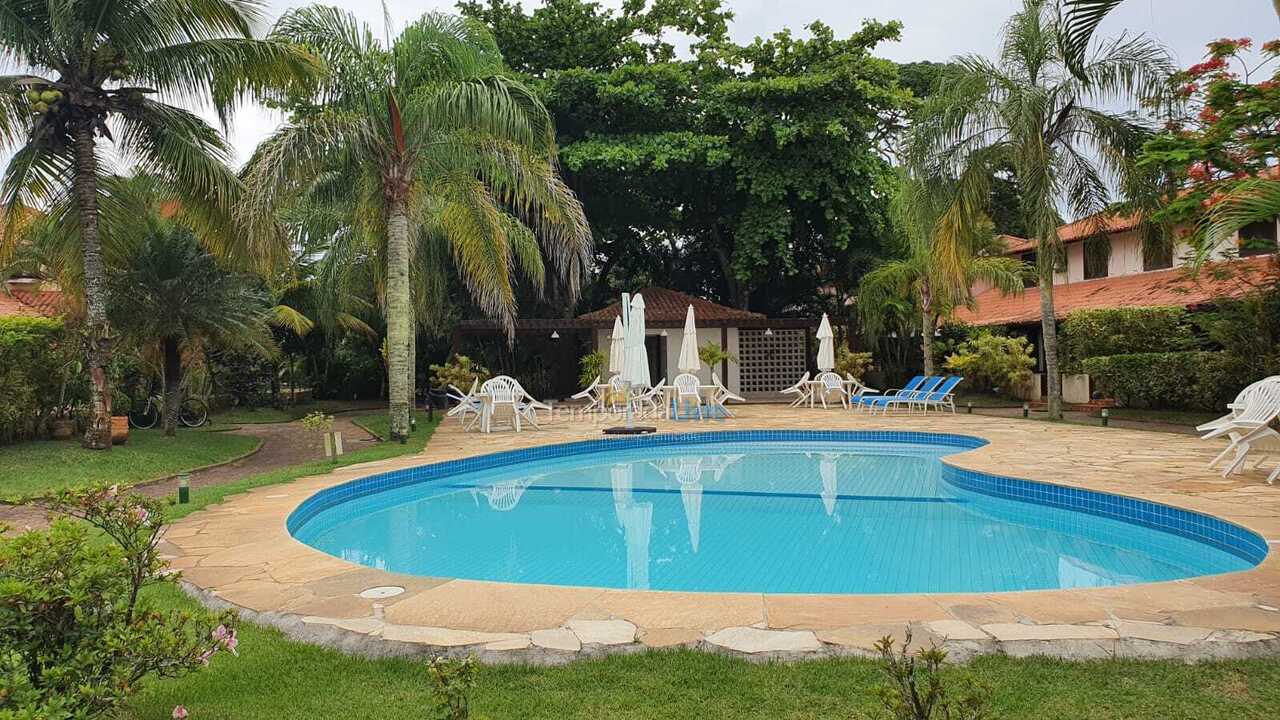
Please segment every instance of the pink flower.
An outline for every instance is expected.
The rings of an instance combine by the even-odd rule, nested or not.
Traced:
[[[238,645],[238,639],[236,635],[236,630],[227,628],[225,625],[219,625],[211,634],[213,640],[233,655],[238,656],[236,649]]]
[[[211,632],[211,638],[216,641],[221,642],[225,640],[229,636],[230,632],[228,628],[224,625],[221,624]]]
[[[108,488],[107,493],[107,497],[113,498],[117,496],[119,491],[119,487],[118,484],[114,484]]]
[[[217,646],[214,646],[201,653],[198,657],[199,662],[203,665],[208,665],[211,658],[217,651]]]
[[[133,514],[139,524],[146,524],[150,516],[149,511],[144,507],[138,506],[134,508]]]
[[[189,714],[184,705],[176,705],[173,710],[171,717],[175,720],[183,720],[188,717]]]

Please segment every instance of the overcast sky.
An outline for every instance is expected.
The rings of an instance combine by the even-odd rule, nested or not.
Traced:
[[[999,26],[1021,3],[1017,0],[727,0],[736,15],[730,29],[735,40],[742,42],[789,26],[797,31],[815,18],[833,27],[838,34],[847,34],[857,29],[863,19],[898,20],[904,24],[901,42],[882,45],[878,54],[896,61],[943,60],[962,53],[994,54]],[[1149,34],[1171,49],[1181,67],[1196,61],[1203,55],[1205,42],[1218,37],[1251,36],[1260,41],[1280,36],[1280,24],[1268,0],[1126,0],[1103,25],[1102,36],[1108,37],[1125,30]],[[279,123],[279,117],[258,108],[247,108],[237,115],[230,135],[240,163],[247,158],[258,141]],[[399,26],[427,11],[454,11],[453,0],[387,0],[393,21]],[[377,28],[382,28],[382,10],[377,0],[328,0],[333,3],[350,9]],[[272,0],[273,18],[289,7],[307,4],[299,1]],[[602,0],[605,5],[618,5],[617,0]],[[526,8],[538,3],[524,0]]]

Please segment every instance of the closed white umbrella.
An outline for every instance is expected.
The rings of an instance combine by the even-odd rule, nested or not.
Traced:
[[[695,373],[701,369],[701,362],[698,354],[697,333],[694,310],[690,304],[687,311],[677,368],[682,372]]]
[[[835,367],[834,344],[834,335],[827,314],[823,313],[816,336],[819,340],[819,347],[817,357],[817,367],[823,371],[831,371]]]
[[[625,326],[625,362],[623,377],[637,388],[650,386],[650,379],[648,357],[645,342],[645,304],[641,295],[637,294],[631,298]]]
[[[685,512],[687,527],[693,552],[697,554],[700,544],[700,526],[703,489],[701,482],[701,462],[696,459],[682,458],[677,473],[677,479]]]
[[[838,482],[835,454],[825,453],[820,456],[819,472],[822,482],[822,489],[820,496],[827,515],[833,516],[838,496]]]
[[[608,365],[609,372],[615,374],[622,373],[625,367],[625,335],[621,316],[616,316],[610,343],[609,366]]]

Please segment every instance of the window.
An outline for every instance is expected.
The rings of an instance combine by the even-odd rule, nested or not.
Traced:
[[[1028,268],[1024,280],[1024,287],[1034,287],[1038,285],[1038,278],[1037,255],[1035,251],[1022,254],[1019,258]]]
[[[1106,237],[1089,238],[1084,243],[1084,279],[1088,280],[1107,277],[1110,254],[1110,240]]]
[[[1277,249],[1277,232],[1276,219],[1253,223],[1242,228],[1239,233],[1239,255],[1244,257],[1275,253]]]
[[[1157,240],[1143,243],[1143,271],[1150,271],[1173,268],[1173,246],[1172,242]]]

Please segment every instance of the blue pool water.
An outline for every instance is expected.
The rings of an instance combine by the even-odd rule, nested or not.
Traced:
[[[329,490],[308,500],[289,521],[296,538],[318,549],[356,563],[400,573],[485,580],[654,590],[795,593],[967,592],[1090,587],[1166,580],[1246,569],[1259,562],[1267,547],[1257,536],[1222,521],[1145,502],[1094,493],[1058,494],[1055,486],[982,476],[945,467],[939,458],[966,449],[951,436],[937,436],[941,442],[890,442],[874,440],[787,440],[770,441],[613,443],[563,456],[544,450],[481,470],[462,463],[424,475],[404,471]]]

